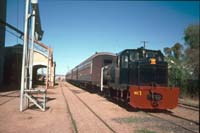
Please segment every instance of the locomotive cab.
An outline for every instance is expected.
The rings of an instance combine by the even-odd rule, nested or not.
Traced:
[[[135,85],[150,85],[157,86],[155,85],[162,86],[166,86],[168,81],[167,76],[168,78],[167,64],[164,60],[164,57],[161,51],[151,50],[147,50],[143,48],[138,48],[140,49],[128,49],[123,51],[118,55],[118,59],[120,70],[120,84]]]
[[[116,64],[108,65],[104,72],[104,74],[105,80],[109,80],[110,82],[110,86],[114,87],[114,88],[119,89],[125,89],[130,85],[153,85],[166,86],[168,81],[167,76],[168,78],[167,64],[168,63],[164,62],[164,58],[163,54],[159,51],[147,50],[143,48],[139,48],[137,49],[128,49],[124,50],[118,54],[117,55]],[[120,87],[115,87],[113,86],[122,86]]]

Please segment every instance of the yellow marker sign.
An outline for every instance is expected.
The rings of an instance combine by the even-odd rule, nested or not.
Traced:
[[[151,58],[150,61],[151,64],[156,64],[156,59],[155,58]]]
[[[142,95],[142,91],[134,91],[134,95],[137,95],[141,96]]]

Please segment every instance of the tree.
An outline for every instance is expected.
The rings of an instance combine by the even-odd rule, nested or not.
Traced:
[[[177,42],[177,43],[174,44],[171,48],[167,47],[164,48],[164,52],[167,57],[174,57],[174,58],[179,60],[181,56],[183,56],[182,52],[183,54],[182,50],[183,52],[183,45],[181,45],[181,44]]]
[[[180,58],[182,55],[183,46],[179,43],[175,43],[177,44],[173,44],[175,45],[171,48],[173,52],[174,56],[176,59],[180,59]]]
[[[199,32],[200,28],[199,30],[199,25],[191,25],[187,27],[184,33],[185,34],[184,38],[185,42],[185,46],[186,45],[190,48],[192,49],[199,48],[200,43],[199,40],[200,42],[199,37]]]
[[[199,50],[200,46],[199,37],[199,29],[200,31],[199,25],[190,25],[185,29],[184,33],[185,47],[186,45],[185,50],[183,50],[183,46],[179,43],[174,44],[171,48],[166,47],[164,50],[166,56],[165,59],[168,63],[169,70],[169,85],[172,86],[177,86],[181,88],[181,94],[184,95],[197,96],[198,98],[199,94],[200,93],[196,93],[199,91]]]
[[[199,25],[191,25],[187,27],[184,33],[185,34],[184,37],[186,47],[187,47],[185,51],[186,62],[188,66],[191,70],[193,73],[193,78],[195,79],[199,79],[199,49],[200,45],[199,34],[199,29],[200,31]]]
[[[168,57],[170,57],[172,54],[171,48],[167,47],[165,47],[164,50],[165,55]]]
[[[169,77],[168,75],[169,81],[168,79],[169,86],[177,86],[182,87],[182,84],[185,76],[183,76],[184,74],[183,70],[184,71],[181,58],[180,57],[182,56],[183,46],[179,43],[178,42],[174,44],[171,48],[167,47],[164,48],[164,52],[166,56],[165,59],[168,63],[168,67],[169,71],[168,69],[169,75],[168,73]]]

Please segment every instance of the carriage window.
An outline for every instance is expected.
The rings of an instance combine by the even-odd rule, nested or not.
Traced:
[[[122,65],[121,63],[122,68],[128,68],[128,56],[124,55],[122,57]]]
[[[147,53],[146,54],[146,58],[150,58],[155,57],[155,53],[149,52]]]
[[[117,55],[117,60],[116,58],[117,62],[117,67],[119,67],[120,63],[120,59]]]
[[[158,61],[163,61],[163,57],[159,55],[158,58],[157,56]]]
[[[130,55],[130,61],[134,61],[139,60],[139,53],[137,52],[131,52]]]
[[[107,64],[112,64],[112,60],[104,60],[104,66],[109,65]]]

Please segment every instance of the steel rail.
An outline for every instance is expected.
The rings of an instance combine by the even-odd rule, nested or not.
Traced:
[[[68,88],[81,102],[82,103],[96,116],[104,125],[114,133],[116,133],[116,131],[105,122],[98,114],[93,111],[95,110],[91,110],[93,109],[89,107],[88,104],[85,103],[79,96],[75,94],[69,86],[65,84],[64,86]]]
[[[73,128],[75,133],[78,133],[78,131],[76,123],[71,112],[67,99],[63,91],[63,87],[61,84],[61,91],[64,98],[67,110],[68,114],[69,113],[72,124]]]
[[[15,92],[11,92],[6,94],[0,95],[0,98],[7,97],[9,99],[7,100],[3,100],[3,102],[0,103],[0,106],[9,102],[12,100],[13,100],[18,97],[19,97],[19,95],[15,96],[9,96],[9,95],[17,93],[19,91],[13,91]],[[1,101],[2,101],[2,100],[1,100]]]
[[[182,103],[178,103],[178,106],[182,108],[185,108],[190,110],[199,111],[199,107],[186,104]]]
[[[193,133],[198,133],[198,130],[197,132],[190,129],[181,125],[174,122],[170,120],[165,119],[156,115],[150,114],[152,113],[144,112],[145,113],[150,116],[153,117],[155,117],[161,120],[163,120],[172,124],[183,129]],[[176,118],[178,118],[177,116]],[[180,117],[180,119],[181,119],[181,118]]]
[[[5,97],[11,94],[13,94],[19,91],[11,91],[13,92],[9,92],[5,94],[1,94],[3,95],[0,94],[0,99],[1,97]]]

